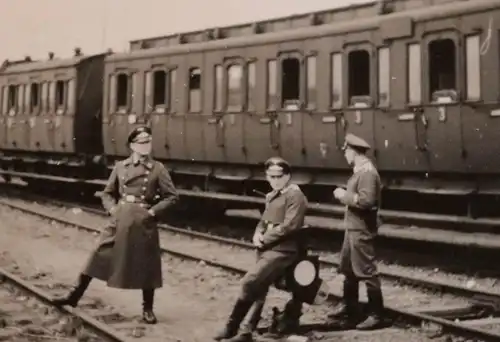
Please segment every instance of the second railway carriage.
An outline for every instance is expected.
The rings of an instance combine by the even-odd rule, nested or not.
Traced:
[[[12,62],[6,61],[0,71],[0,87],[2,91],[2,109],[0,117],[0,146],[2,153],[0,157],[3,168],[15,172],[26,172],[32,174],[58,175],[69,177],[95,176],[102,173],[96,163],[103,152],[101,131],[102,79],[104,55],[84,56],[78,48],[72,58],[58,59],[51,53],[48,60],[33,61],[28,57],[24,61]]]
[[[133,52],[107,56],[103,130],[105,154],[118,157],[126,154],[120,149],[128,132],[138,123],[151,123],[154,131],[154,152],[156,157],[167,160],[177,178],[194,187],[232,182],[223,191],[242,191],[235,184],[263,179],[255,167],[271,155],[281,155],[294,165],[299,183],[319,186],[344,184],[349,171],[340,150],[346,130],[361,135],[373,146],[373,154],[387,189],[411,190],[465,194],[475,191],[495,192],[499,189],[493,176],[500,171],[500,160],[497,147],[499,122],[499,54],[500,2],[492,0],[455,1],[394,1],[395,11],[381,15],[362,15],[354,20],[333,20],[319,26],[314,16],[309,17],[309,26],[267,33],[254,24],[246,35],[236,28],[224,37],[220,30],[133,42]]]

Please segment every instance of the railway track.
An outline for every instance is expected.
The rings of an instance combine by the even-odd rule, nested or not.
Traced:
[[[52,297],[50,291],[55,291],[50,279],[38,278],[27,280],[0,267],[0,296],[1,308],[6,311],[0,314],[2,325],[0,340],[5,341],[13,341],[13,338],[27,338],[27,340],[57,340],[66,337],[76,337],[80,341],[106,341],[121,342],[132,341],[125,334],[114,328],[112,323],[117,320],[118,315],[97,306],[94,310],[94,314],[90,314],[83,310],[66,307],[57,309],[70,316],[62,319],[53,314],[48,319],[49,310],[45,310],[37,316],[46,316],[43,320],[37,317],[36,308],[40,308],[39,304],[27,303],[32,297],[44,305],[51,306]],[[7,321],[13,321],[11,326]],[[16,313],[21,316],[16,318]],[[14,315],[9,311],[15,311]]]
[[[438,325],[443,333],[446,332],[483,341],[495,341],[500,340],[500,320],[495,317],[500,311],[500,294],[485,291],[481,291],[442,282],[438,282],[399,274],[392,272],[382,271],[381,276],[392,283],[389,287],[385,286],[389,295],[404,296],[404,291],[408,291],[401,284],[409,284],[420,289],[433,290],[433,295],[417,295],[419,301],[425,305],[420,304],[415,307],[411,305],[394,306],[388,305],[386,310],[389,317],[420,325],[424,322]],[[253,248],[250,244],[240,241],[172,227],[165,225],[161,225],[162,231],[170,233],[170,236],[161,238],[163,252],[179,258],[200,262],[240,275],[245,274],[248,263],[238,262],[234,256],[235,247],[248,254]],[[17,210],[95,233],[100,231],[89,224],[79,223],[5,201],[0,201],[0,205],[4,205]],[[185,253],[183,248],[172,249],[164,247],[168,242],[172,243],[172,233],[187,238],[189,242],[176,240],[175,244],[182,247],[182,243],[195,243],[199,240],[199,245],[215,244],[211,252],[205,251],[196,255]],[[217,253],[214,248],[224,245],[233,250],[232,256],[220,257],[214,257]],[[322,267],[327,269],[338,266],[336,262],[322,260]],[[103,216],[104,212],[96,209],[83,207],[81,209]],[[445,304],[436,307],[432,305],[433,299]],[[338,301],[338,296],[333,295],[328,299],[332,302]],[[230,255],[226,251],[222,252],[219,251],[218,255]],[[436,291],[440,297],[436,297]]]

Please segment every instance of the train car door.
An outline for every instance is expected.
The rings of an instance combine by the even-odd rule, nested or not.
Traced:
[[[459,68],[461,64],[461,46],[458,32],[448,28],[449,21],[437,22],[439,27],[434,27],[435,31],[423,32],[422,39],[425,50],[423,54],[423,63],[424,75],[428,76],[424,83],[424,96],[427,104],[424,108],[422,119],[425,123],[426,130],[425,135],[428,155],[431,171],[462,171],[464,166],[462,134],[461,126],[459,96]]]
[[[341,149],[343,145],[345,134],[345,121],[342,110],[343,100],[343,90],[342,77],[343,73],[342,46],[342,41],[336,37],[326,37],[307,42],[305,50],[305,84],[305,109],[309,114],[303,116],[303,127],[307,166],[318,167],[338,168],[346,163]]]
[[[26,109],[24,105],[24,93],[26,89],[26,84],[20,85],[11,85],[9,86],[11,93],[8,95],[12,96],[11,101],[16,101],[14,106],[9,106],[8,131],[9,148],[18,150],[27,151],[30,149],[29,136],[30,131],[29,124],[29,115],[27,115],[25,111]]]
[[[171,56],[168,60],[170,70],[171,94],[171,106],[170,115],[167,116],[166,135],[169,157],[173,159],[182,160],[187,159],[186,134],[186,123],[185,118],[188,86],[187,82],[189,71],[184,56]],[[198,138],[201,142],[202,133],[198,131]]]
[[[247,86],[251,95],[247,101],[247,110],[244,116],[244,146],[247,162],[253,164],[258,164],[263,162],[268,158],[274,155],[279,155],[279,124],[277,120],[277,80],[278,80],[276,55],[278,50],[275,45],[262,46],[247,48],[246,55],[256,57],[247,63],[247,71],[248,77]]]
[[[30,122],[31,134],[31,150],[50,152],[54,150],[54,129],[51,112],[49,106],[49,88],[50,82],[42,81],[38,83],[32,82],[30,85],[30,89],[29,104],[31,112]]]
[[[143,110],[146,115],[150,116],[151,127],[153,136],[153,154],[155,158],[164,159],[168,159],[170,154],[169,151],[169,142],[167,133],[168,117],[172,110],[171,91],[172,81],[175,81],[176,75],[176,69],[170,69],[164,64],[159,65],[155,65],[145,72],[144,94],[145,98],[144,104],[145,108]]]
[[[306,152],[304,144],[303,117],[308,114],[304,113],[305,107],[305,57],[303,53],[304,46],[302,42],[286,42],[279,45],[279,52],[277,56],[278,66],[278,105],[277,122],[279,125],[279,142],[282,156],[292,164],[298,166],[305,166],[305,156]]]
[[[373,147],[375,146],[374,131],[374,92],[376,75],[374,61],[375,61],[373,48],[370,42],[370,32],[364,32],[357,35],[359,41],[346,43],[344,46],[344,57],[345,65],[344,84],[347,90],[344,94],[344,98],[346,105],[344,112],[346,131],[359,136],[365,140]]]
[[[52,83],[53,87],[54,96],[51,95],[51,102],[54,107],[54,150],[63,153],[73,153],[75,149],[73,137],[74,135],[73,129],[74,125],[75,105],[75,86],[76,84],[74,78],[70,79],[66,76],[62,78],[56,78],[55,82]]]
[[[127,145],[127,139],[128,135],[138,124],[137,110],[138,86],[138,73],[125,69],[118,69],[111,75],[110,84],[110,100],[109,123],[110,131],[109,135],[113,146],[114,156],[127,157],[129,153]]]
[[[205,98],[209,103],[211,110],[211,115],[206,119],[207,121],[204,137],[205,152],[207,160],[221,162],[226,160],[225,148],[226,144],[225,135],[225,126],[223,108],[224,84],[224,68],[223,63],[224,55],[223,51],[218,50],[214,51],[206,52],[204,60],[205,64],[205,75],[207,75],[205,82],[209,94],[205,94]]]
[[[199,161],[205,160],[204,136],[205,128],[207,125],[207,118],[211,116],[212,112],[204,96],[205,92],[209,91],[207,85],[208,80],[206,69],[204,68],[203,53],[185,55],[185,61],[187,68],[186,82],[187,88],[186,115],[184,116],[185,128],[185,138],[186,154],[182,159],[188,159]]]
[[[223,66],[224,80],[223,84],[224,114],[222,118],[222,125],[219,124],[219,130],[223,130],[222,132],[224,141],[228,143],[224,147],[227,162],[234,163],[244,163],[246,160],[245,150],[244,122],[243,112],[245,99],[244,93],[245,85],[245,60],[242,56],[244,55],[244,49],[231,50],[231,55],[224,58]]]

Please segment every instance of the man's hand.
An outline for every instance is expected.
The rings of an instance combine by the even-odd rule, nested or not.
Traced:
[[[149,209],[148,212],[150,216],[154,217],[155,216],[155,212],[151,209]]]
[[[333,193],[334,197],[339,200],[340,199],[344,197],[346,193],[346,190],[342,188],[339,187],[335,189]]]
[[[253,237],[253,243],[257,248],[261,248],[263,245],[263,236],[260,232],[256,232]]]

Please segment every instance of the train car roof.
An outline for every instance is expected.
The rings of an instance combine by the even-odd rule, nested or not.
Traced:
[[[472,0],[474,1],[448,3],[446,4],[421,8],[353,21],[349,21],[296,29],[278,32],[233,38],[197,43],[167,47],[137,50],[110,55],[106,57],[106,62],[112,62],[138,59],[159,57],[165,55],[169,55],[180,54],[188,52],[199,52],[207,50],[213,50],[243,47],[262,44],[271,44],[291,40],[299,40],[351,32],[357,32],[378,29],[382,22],[407,18],[413,20],[422,21],[436,19],[458,14],[480,12],[500,8],[500,0]]]
[[[83,61],[104,54],[97,54],[93,55],[88,55],[74,56],[70,58],[59,58],[44,60],[27,61],[23,61],[13,62],[5,61],[0,73],[4,75],[9,74],[29,73],[30,72],[41,71],[53,69],[74,67]]]
[[[412,9],[437,5],[452,2],[474,1],[472,0],[423,0],[415,2],[414,0],[367,0],[367,2],[357,4],[353,4],[317,11],[291,15],[244,23],[220,27],[206,28],[184,32],[177,32],[172,34],[153,37],[147,37],[130,41],[129,44],[130,50],[136,50],[152,48],[158,48],[177,45],[197,43],[210,40],[225,39],[264,33],[281,32],[296,28],[329,24],[352,20],[357,20],[398,12],[402,12]]]

